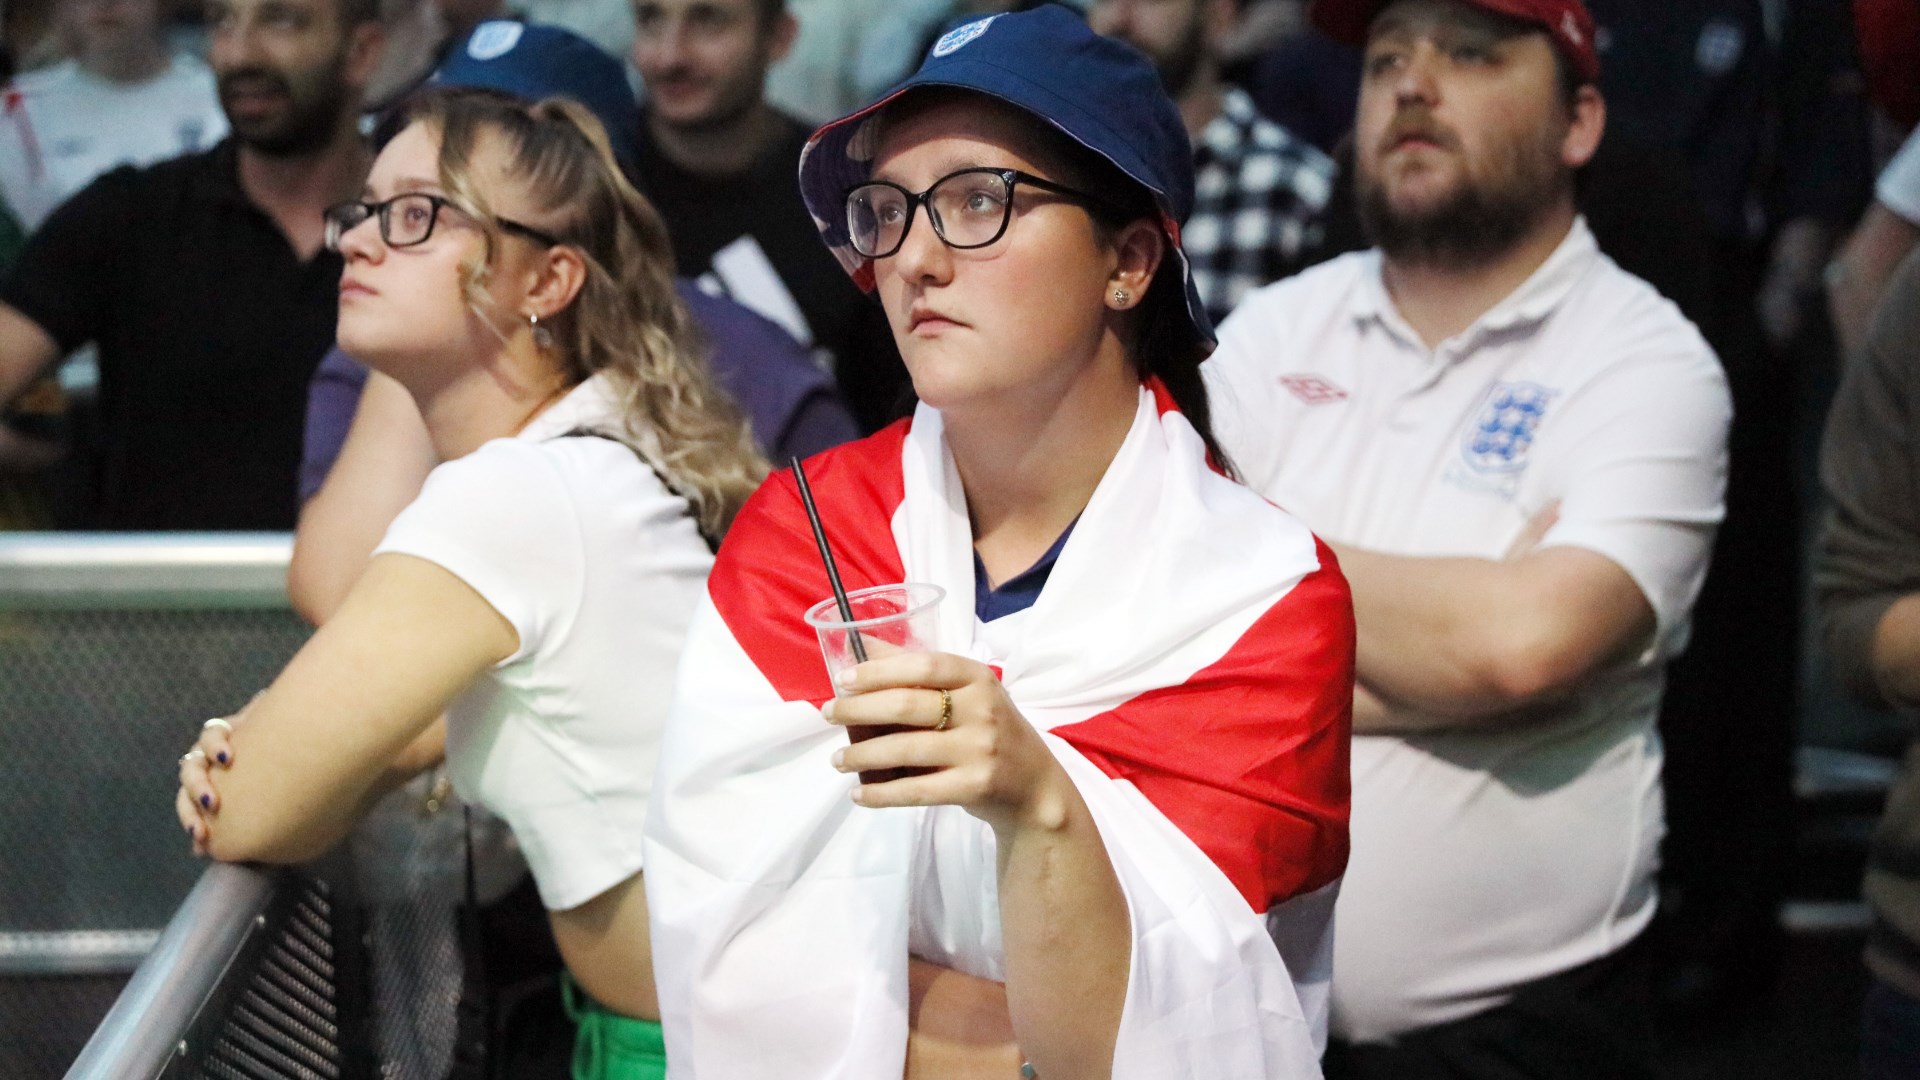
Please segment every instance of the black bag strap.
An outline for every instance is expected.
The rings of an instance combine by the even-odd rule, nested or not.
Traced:
[[[697,530],[711,552],[717,554],[720,544],[719,538],[711,534],[693,513],[693,501],[649,457],[628,441],[606,432],[579,426],[554,438],[577,438],[584,437],[605,439],[627,448],[639,460],[651,470],[663,487],[683,501],[687,516],[693,519]]]

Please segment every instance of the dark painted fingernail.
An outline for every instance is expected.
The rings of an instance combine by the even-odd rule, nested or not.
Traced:
[[[223,750],[217,754],[217,761],[221,764],[227,764],[229,760],[229,756],[228,752]]]
[[[210,809],[212,800],[210,794],[202,794],[199,800],[201,807]]]

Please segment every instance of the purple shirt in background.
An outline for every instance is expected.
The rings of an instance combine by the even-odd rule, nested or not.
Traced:
[[[744,409],[757,442],[777,466],[792,456],[806,457],[862,435],[828,374],[815,363],[807,351],[781,327],[736,302],[704,293],[684,278],[675,285],[709,341],[714,376]],[[367,377],[367,369],[335,346],[322,359],[310,382],[298,495],[302,503],[318,490],[343,446]]]

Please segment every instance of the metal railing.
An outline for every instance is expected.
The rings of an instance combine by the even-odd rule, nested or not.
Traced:
[[[339,894],[344,874],[312,875],[284,868],[272,870],[217,864],[208,868],[67,1073],[70,1080],[141,1080],[178,1077],[267,1078],[292,1077],[334,1080],[372,1075],[365,1028],[366,972],[354,906]]]
[[[288,607],[284,581],[292,549],[291,534],[278,533],[0,533],[0,612],[64,610],[282,610]]]

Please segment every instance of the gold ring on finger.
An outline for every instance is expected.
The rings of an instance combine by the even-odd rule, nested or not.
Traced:
[[[933,730],[938,731],[946,731],[950,726],[953,717],[951,691],[946,689],[939,690],[941,701],[941,713],[940,720]]]

